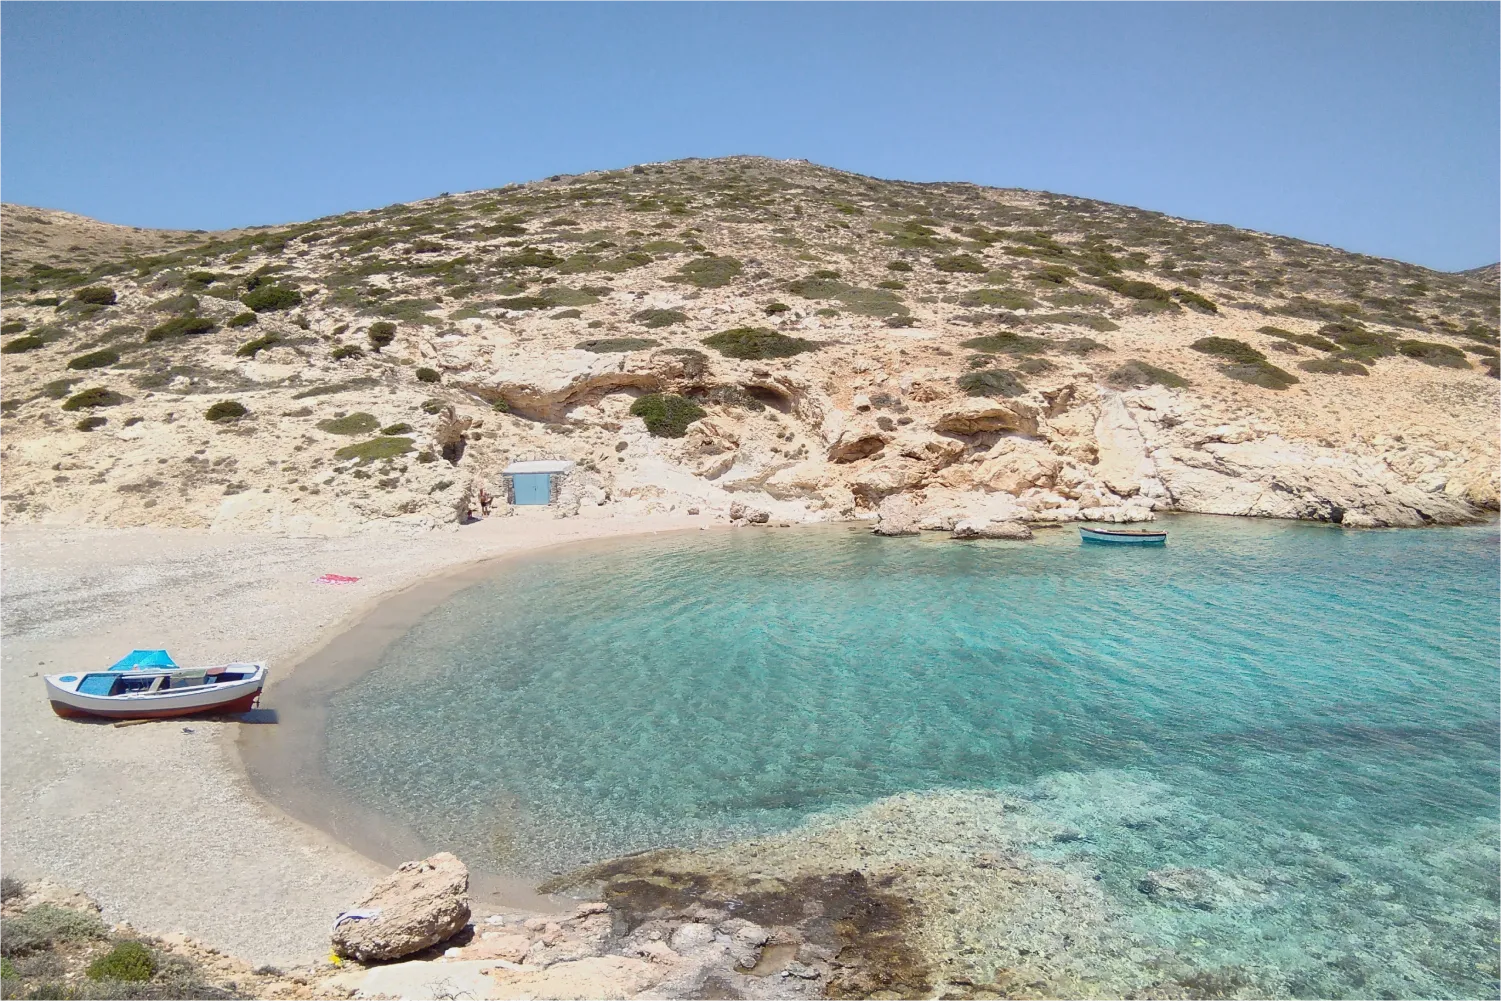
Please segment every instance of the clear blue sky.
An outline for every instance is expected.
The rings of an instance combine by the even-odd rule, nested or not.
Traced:
[[[1289,235],[1452,271],[1500,258],[1498,4],[834,4],[92,4],[4,2],[0,40],[0,197],[133,225],[202,228],[283,222],[546,176],[682,157],[749,153],[800,158],[879,177],[1041,188]]]

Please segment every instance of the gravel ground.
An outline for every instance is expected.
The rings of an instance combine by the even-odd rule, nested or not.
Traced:
[[[540,509],[444,532],[412,536],[378,532],[335,538],[288,538],[152,529],[15,528],[0,538],[3,644],[0,666],[0,848],[6,873],[29,879],[45,877],[88,893],[104,905],[106,918],[156,933],[184,932],[251,963],[297,964],[325,955],[330,919],[386,870],[318,831],[292,820],[258,798],[244,778],[231,742],[239,723],[168,721],[119,728],[56,718],[45,699],[41,674],[103,666],[136,647],[166,647],[181,664],[265,659],[273,668],[265,704],[274,708],[276,675],[360,617],[375,601],[433,574],[475,561],[563,542],[700,526],[703,518],[555,519]],[[311,583],[325,571],[358,576],[361,583],[343,588]]]

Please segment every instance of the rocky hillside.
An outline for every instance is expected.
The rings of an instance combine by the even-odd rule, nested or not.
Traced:
[[[1158,509],[1306,518],[1357,526],[1444,523],[1471,519],[1497,503],[1497,293],[1493,276],[1442,273],[1283,238],[1042,192],[875,180],[803,163],[743,157],[658,164],[546,180],[271,228],[224,233],[145,233],[39,209],[3,207],[3,510],[6,520],[342,531],[366,522],[451,525],[471,492],[515,458],[573,458],[561,511],[589,515],[699,507],[706,517],[761,510],[777,520],[862,516],[895,498],[928,528],[963,518],[1142,521]]]

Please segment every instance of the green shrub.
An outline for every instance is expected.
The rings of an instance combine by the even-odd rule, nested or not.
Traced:
[[[1322,351],[1333,352],[1339,350],[1339,346],[1332,341],[1320,336],[1289,331],[1273,326],[1263,326],[1257,329],[1262,334]]]
[[[1028,319],[1034,323],[1079,326],[1099,332],[1108,332],[1118,330],[1119,325],[1105,317],[1092,314],[1071,311],[1048,314],[1032,314]]]
[[[22,353],[38,349],[45,346],[47,342],[43,337],[35,334],[30,334],[12,340],[0,347],[0,353]]]
[[[974,350],[989,353],[1024,354],[1036,354],[1047,350],[1054,346],[1053,342],[1043,338],[1019,334],[1009,331],[1002,331],[995,334],[981,336],[963,341],[960,346]]]
[[[521,311],[525,311],[552,308],[555,304],[545,297],[537,295],[528,295],[501,299],[495,303],[496,308]]]
[[[533,267],[545,269],[556,268],[564,259],[548,251],[531,246],[522,248],[518,253],[501,258],[495,263],[501,270],[515,270],[528,267]]]
[[[82,370],[105,367],[118,363],[120,359],[118,351],[106,348],[98,350],[73,358],[67,364],[67,368],[75,370]]]
[[[364,352],[358,345],[342,345],[335,348],[331,353],[332,360],[340,361],[351,358],[359,358],[363,357]]]
[[[1397,350],[1395,340],[1388,335],[1372,331],[1355,322],[1346,320],[1329,323],[1319,328],[1319,334],[1331,339],[1343,348],[1339,356],[1344,359],[1369,362],[1396,354]]]
[[[301,304],[304,299],[298,290],[276,285],[261,285],[241,297],[240,301],[255,313],[273,312],[287,309]]]
[[[56,944],[106,938],[109,930],[96,914],[40,903],[20,915],[0,922],[0,952],[7,956],[20,956],[50,948]]]
[[[581,318],[582,314],[580,310],[575,308],[571,308],[558,311],[550,316],[549,319],[556,320]]]
[[[1364,376],[1369,374],[1369,370],[1363,365],[1357,362],[1349,361],[1342,361],[1331,358],[1321,358],[1300,362],[1298,367],[1302,370],[1312,373],[1348,376],[1353,375]]]
[[[1396,348],[1401,355],[1418,360],[1432,366],[1465,369],[1472,367],[1461,349],[1449,345],[1418,340],[1406,339],[1397,342]]]
[[[934,267],[941,272],[956,273],[983,274],[989,270],[987,264],[971,255],[963,254],[958,254],[939,258],[933,261]]]
[[[78,290],[74,295],[74,300],[79,302],[93,305],[104,306],[115,305],[117,298],[115,290],[106,286],[89,286]]]
[[[1218,370],[1227,377],[1263,388],[1274,390],[1284,390],[1300,381],[1290,373],[1264,360],[1257,361],[1238,362],[1227,365],[1218,366]]]
[[[431,398],[420,404],[420,409],[425,413],[432,415],[440,414],[446,405],[445,401],[437,398]]]
[[[1172,297],[1181,303],[1201,312],[1215,314],[1219,312],[1217,305],[1212,301],[1193,291],[1181,287],[1171,290]]]
[[[0,980],[16,977],[19,972],[8,956],[0,956]],[[12,992],[6,991],[5,996],[10,997]]]
[[[235,352],[237,356],[254,358],[259,351],[279,343],[280,339],[279,335],[275,333],[270,333],[247,342],[239,347]]]
[[[702,289],[720,288],[730,284],[743,270],[741,262],[732,257],[716,257],[699,258],[684,264],[676,274],[668,276],[663,280],[692,285]]]
[[[1095,279],[1097,284],[1128,298],[1145,301],[1155,301],[1171,306],[1173,305],[1172,294],[1167,290],[1148,282],[1125,279],[1115,275],[1108,275]]]
[[[406,437],[378,437],[346,446],[337,450],[334,454],[337,459],[359,459],[362,465],[368,462],[394,458],[413,450],[413,439]]]
[[[1211,336],[1198,339],[1189,346],[1199,352],[1229,359],[1235,362],[1249,364],[1265,361],[1266,357],[1263,353],[1243,341],[1223,337]]]
[[[637,314],[633,314],[631,318],[648,330],[658,330],[664,327],[671,327],[681,323],[687,323],[687,314],[679,309],[643,309]]]
[[[215,423],[236,421],[248,413],[247,408],[236,400],[219,401],[205,410],[205,419]]]
[[[373,350],[378,353],[383,347],[388,346],[394,341],[396,333],[396,325],[389,321],[377,321],[371,325],[367,332],[367,336]]]
[[[1016,369],[1024,374],[1031,375],[1043,374],[1054,370],[1058,367],[1052,362],[1042,357],[1027,357],[1016,361]]]
[[[1097,294],[1088,292],[1075,288],[1071,288],[1047,295],[1047,301],[1054,306],[1065,308],[1101,308],[1110,306],[1109,298]]]
[[[408,423],[400,422],[391,425],[380,430],[381,435],[388,436],[402,435],[411,433],[415,429]]]
[[[220,276],[212,272],[204,271],[196,271],[187,273],[184,277],[185,283],[199,288],[203,288],[213,284],[219,280]]]
[[[419,382],[428,383],[436,383],[440,381],[440,374],[434,369],[427,367],[418,367],[415,371],[415,376]]]
[[[378,421],[373,415],[362,412],[355,412],[341,418],[326,419],[317,423],[319,429],[331,434],[344,435],[361,435],[370,433],[377,430],[380,426]]]
[[[214,322],[208,318],[193,316],[175,317],[146,331],[145,340],[149,343],[178,337],[204,334],[214,329]]]
[[[808,278],[794,279],[787,284],[787,290],[802,297],[812,299],[825,299],[830,298],[851,287],[836,277],[826,277],[833,272],[822,272]]]
[[[883,280],[876,283],[876,287],[882,289],[897,290],[897,291],[906,289],[906,283],[899,280]]]
[[[226,326],[230,328],[237,328],[255,324],[257,321],[256,313],[250,311],[246,311],[235,315],[226,322]]]
[[[688,425],[706,415],[706,411],[696,403],[681,396],[670,394],[650,394],[637,398],[630,407],[630,414],[643,418],[650,434],[657,437],[680,438],[684,436]]]
[[[89,432],[103,426],[108,423],[107,418],[99,416],[92,416],[79,421],[75,424],[75,428],[80,431]]]
[[[916,319],[910,315],[904,314],[889,316],[884,321],[884,325],[889,328],[909,328],[916,325]]]
[[[186,315],[192,315],[196,313],[200,305],[199,299],[190,293],[183,293],[154,303],[152,307],[155,311]]]
[[[892,260],[886,266],[887,270],[898,272],[910,272],[914,269],[911,264],[902,260]]]
[[[23,331],[27,325],[24,321],[8,321],[0,325],[0,335],[8,335]]]
[[[133,982],[142,982],[150,980],[157,970],[157,963],[153,952],[139,941],[122,941],[107,953],[95,959],[87,968],[88,979]]]
[[[1106,385],[1119,389],[1128,389],[1136,386],[1149,385],[1160,385],[1170,388],[1182,388],[1190,385],[1189,381],[1171,371],[1154,366],[1142,361],[1133,359],[1116,368],[1105,377]]]
[[[20,880],[12,876],[0,876],[0,904],[25,896],[25,884]]]
[[[764,328],[741,327],[722,332],[703,339],[702,343],[714,349],[726,357],[749,360],[792,357],[798,354],[817,349],[819,345],[812,341],[786,335]]]
[[[1012,290],[996,288],[981,288],[968,291],[960,298],[960,304],[968,307],[983,306],[997,307],[1012,310],[1037,308],[1039,304],[1028,296]]]
[[[645,338],[619,337],[584,340],[574,345],[578,349],[598,353],[621,353],[635,351],[658,346],[659,342],[655,340]]]
[[[1089,337],[1077,337],[1065,340],[1059,345],[1059,349],[1067,353],[1079,355],[1085,355],[1103,351],[1107,352],[1111,350],[1109,347]]]
[[[770,316],[790,311],[791,307],[784,303],[778,301],[768,304],[763,310],[764,314]]]
[[[63,411],[74,411],[93,408],[115,406],[124,402],[124,398],[116,392],[100,387],[94,387],[80,392],[68,398],[62,405]]]
[[[1005,397],[1015,397],[1025,392],[1025,386],[1015,372],[1004,369],[987,369],[964,374],[957,379],[958,387],[972,397],[1000,396]]]
[[[1029,276],[1029,280],[1042,284],[1048,284],[1058,286],[1066,286],[1070,284],[1069,279],[1078,277],[1078,273],[1073,269],[1065,265],[1057,264],[1053,264],[1044,266]]]
[[[30,305],[41,307],[55,307],[61,304],[61,299],[54,297],[43,297],[32,300]]]

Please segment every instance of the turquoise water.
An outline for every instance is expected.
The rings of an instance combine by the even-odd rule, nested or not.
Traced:
[[[847,527],[681,534],[517,561],[432,612],[330,707],[328,770],[348,790],[478,864],[537,875],[651,846],[703,844],[792,827],[813,812],[855,807],[894,792],[960,787],[1006,788],[1082,834],[1060,850],[1090,857],[1115,901],[1152,937],[1188,941],[1219,964],[1270,971],[1263,980],[1296,997],[1496,996],[1498,751],[1498,539],[1496,527],[1361,533],[1292,523],[1180,516],[1164,549],[1081,546],[1073,529],[1045,532],[1032,544],[877,538]],[[1201,866],[1271,888],[1255,906],[1169,907],[1138,889],[1147,870]],[[1141,815],[1108,806],[1117,795]]]

